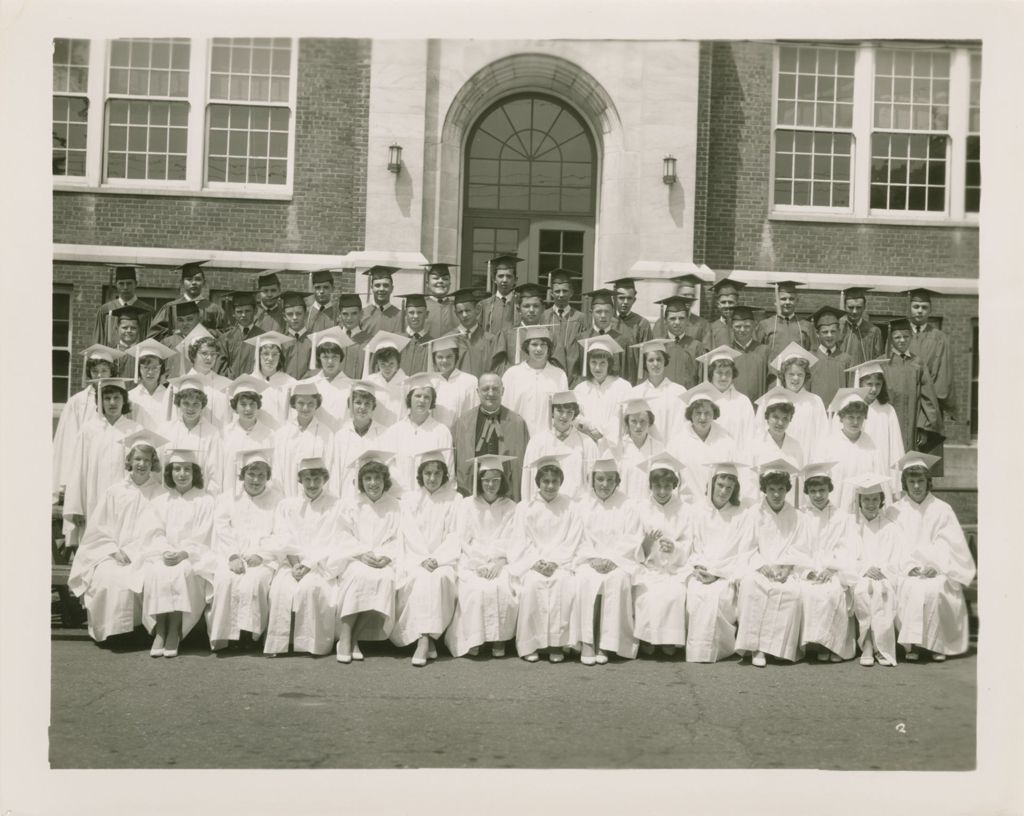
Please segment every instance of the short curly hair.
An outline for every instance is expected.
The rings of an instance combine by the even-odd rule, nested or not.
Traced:
[[[713,493],[717,480],[724,476],[733,479],[733,490],[727,503],[733,506],[740,506],[740,494],[741,486],[738,478],[730,473],[716,473],[711,480],[710,488]]]
[[[767,487],[777,485],[784,486],[787,493],[792,487],[792,481],[789,473],[773,471],[768,473],[762,474],[759,478],[759,488],[762,493],[766,492]]]
[[[448,467],[444,461],[432,459],[420,464],[417,469],[416,478],[416,482],[420,487],[424,487],[423,476],[423,472],[427,465],[432,464],[439,464],[442,469],[442,486],[448,482],[450,478]]]
[[[359,469],[357,479],[358,490],[362,493],[366,493],[363,482],[366,475],[376,474],[382,477],[384,484],[384,492],[388,492],[392,486],[392,482],[389,470],[387,466],[379,462],[371,461],[363,464]]]
[[[292,394],[289,399],[289,405],[292,409],[296,408],[297,399],[303,396],[311,396],[315,398],[317,410],[323,405],[323,396],[319,393],[314,394]]]
[[[679,487],[680,482],[679,478],[675,472],[666,468],[656,468],[650,471],[648,481],[648,485],[650,489],[654,488],[656,482],[669,481],[673,490]]]
[[[262,408],[262,396],[258,393],[254,391],[243,391],[234,395],[230,400],[230,406],[233,410],[237,410],[240,400],[244,398],[254,401],[258,409]]]
[[[204,485],[204,480],[201,465],[194,463],[190,463],[192,474],[192,486],[197,489],[202,489]],[[173,490],[176,489],[172,476],[172,471],[174,464],[181,464],[179,463],[167,463],[164,468],[163,476],[163,480],[166,487]]]
[[[112,384],[107,384],[102,387],[101,392],[100,399],[108,395],[108,393],[114,392],[120,394],[122,397],[121,415],[124,416],[130,414],[132,406],[129,400],[128,393],[125,389],[120,386]]]
[[[136,442],[125,452],[125,471],[131,471],[131,457],[136,450],[141,451],[150,458],[150,468],[151,472],[158,472],[160,467],[158,454],[155,448],[149,444],[144,442]]]
[[[685,420],[692,421],[693,414],[698,404],[707,403],[711,405],[713,418],[715,420],[719,419],[721,415],[721,410],[717,404],[712,400],[705,398],[699,398],[690,402],[687,406],[684,412]]]
[[[765,410],[765,417],[766,421],[770,418],[773,412],[785,414],[791,421],[795,414],[795,406],[789,402],[779,402],[768,406]]]
[[[933,479],[930,470],[922,466],[916,466],[907,468],[901,472],[901,486],[904,493],[907,493],[907,476],[912,475],[916,476],[925,475],[927,479],[927,489],[928,493],[932,493]]]
[[[554,463],[550,463],[544,465],[537,469],[534,480],[539,489],[541,480],[546,475],[558,475],[560,482],[560,487],[564,480],[564,473],[560,466]]]
[[[206,394],[203,390],[194,388],[184,388],[174,393],[174,405],[179,408],[184,398],[194,396],[199,399],[203,408],[206,408],[208,404],[208,398]]]
[[[834,491],[834,483],[829,475],[811,477],[805,480],[802,487],[802,491],[805,495],[809,495],[809,488],[815,483],[823,481],[825,482],[830,493]]]
[[[418,390],[429,390],[431,394],[430,407],[432,409],[436,407],[437,401],[437,393],[435,387],[427,385],[429,386],[420,386],[415,388],[409,389],[405,396],[405,404],[407,408],[411,408],[412,394]]]
[[[209,346],[213,347],[214,351],[219,353],[219,346],[212,336],[204,336],[191,343],[186,351],[190,362],[194,363],[199,352],[205,346]]]

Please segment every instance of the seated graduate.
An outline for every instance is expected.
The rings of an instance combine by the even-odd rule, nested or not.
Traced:
[[[285,351],[294,343],[294,339],[277,331],[267,331],[243,341],[255,348],[253,375],[266,381],[268,387],[263,393],[264,408],[277,422],[283,422],[288,414],[291,387],[296,382],[295,378],[285,372]]]
[[[504,404],[523,418],[532,437],[546,429],[549,421],[548,395],[568,390],[566,371],[551,363],[553,343],[550,325],[533,326],[519,327],[515,330],[523,357],[522,361],[508,368],[502,375],[504,390]]]
[[[741,464],[733,461],[722,461],[708,465],[709,480],[706,493],[693,502],[689,517],[689,554],[680,573],[685,582],[686,602],[686,662],[716,662],[735,654],[737,614],[736,595],[742,561],[752,548],[752,516],[748,511],[752,502],[741,498]]]
[[[548,454],[562,453],[566,455],[560,461],[564,477],[560,492],[573,500],[589,492],[587,484],[592,465],[598,456],[597,444],[574,426],[580,411],[575,391],[562,391],[549,395],[549,426],[531,436],[524,455],[525,461],[533,461]],[[537,491],[527,468],[523,473],[521,484],[521,496],[525,499],[531,498]]]
[[[801,648],[816,647],[818,661],[840,662],[855,656],[852,598],[848,589],[855,581],[853,552],[849,549],[848,528],[851,519],[848,508],[830,500],[834,489],[833,476],[837,469],[835,462],[817,462],[806,465],[802,472],[804,493],[808,500],[803,510],[806,520],[813,552],[811,568],[802,576],[801,590],[803,602]]]
[[[215,504],[213,543],[215,562],[213,570],[212,601],[207,613],[207,624],[211,648],[216,651],[234,643],[247,649],[256,648],[267,627],[269,615],[269,596],[271,582],[282,560],[274,527],[277,508],[283,497],[283,492],[271,479],[272,449],[237,450],[234,471],[235,483],[241,482],[242,489],[225,490]]]
[[[490,643],[492,657],[505,657],[506,642],[515,635],[518,603],[508,565],[514,558],[512,534],[516,504],[510,497],[510,468],[505,464],[514,457],[502,455],[483,455],[472,458],[473,494],[455,508],[455,537],[461,548],[457,566],[458,596],[452,621],[445,635],[445,643],[453,656],[478,655],[480,646]]]
[[[456,601],[456,570],[460,549],[454,528],[457,508],[462,499],[449,475],[450,451],[435,450],[416,455],[416,481],[418,489],[407,492],[401,499],[400,551],[396,563],[396,622],[389,639],[398,646],[417,645],[411,662],[417,667],[425,666],[428,659],[436,657],[436,643],[451,623]]]
[[[334,423],[335,431],[347,418],[347,408],[350,389],[353,380],[343,371],[347,353],[355,347],[354,341],[339,327],[335,326],[313,333],[310,337],[311,342],[309,368],[306,378],[318,382],[323,401],[322,409]]]
[[[765,667],[767,655],[791,662],[802,656],[799,645],[802,619],[802,607],[799,574],[813,566],[812,544],[804,516],[786,501],[786,495],[793,487],[792,478],[799,472],[791,462],[780,459],[759,465],[762,500],[749,510],[753,546],[745,555],[744,573],[739,585],[736,651],[752,654],[752,666]]]
[[[168,489],[153,500],[151,508],[156,518],[156,527],[148,536],[143,557],[142,623],[154,638],[150,653],[154,657],[176,658],[180,641],[186,637],[205,611],[209,580],[212,576],[213,557],[211,547],[215,499],[203,487],[203,474],[199,458],[202,452],[194,448],[168,450],[164,470],[164,484]]]
[[[142,564],[145,541],[155,522],[150,509],[151,502],[164,491],[157,451],[167,440],[145,429],[122,438],[121,443],[123,479],[108,487],[101,499],[72,564],[68,582],[68,589],[81,599],[87,613],[89,635],[99,643],[111,636],[129,633],[141,623]]]
[[[390,493],[392,486],[389,464],[393,459],[393,452],[368,450],[358,459],[357,472],[358,495],[343,505],[345,537],[331,570],[339,576],[337,609],[338,625],[337,661],[344,664],[364,660],[358,641],[386,640],[390,637],[395,620],[395,561],[400,551],[401,505]]]
[[[289,405],[292,409],[287,418],[274,433],[273,440],[274,456],[273,471],[280,474],[294,473],[299,462],[304,459],[318,458],[324,460],[326,469],[331,470],[334,466],[335,441],[331,424],[321,409],[323,398],[320,392],[320,383],[308,380],[294,383],[290,390]],[[287,498],[301,495],[305,489],[301,483],[288,479],[282,481],[281,486]]]
[[[325,489],[330,476],[327,465],[321,457],[308,457],[299,460],[293,471],[301,487],[301,495],[283,498],[277,506],[273,523],[276,542],[270,551],[283,560],[272,581],[269,594],[269,610],[263,653],[272,657],[288,652],[290,643],[294,650],[316,655],[328,654],[334,642],[336,617],[334,569],[333,564],[345,532],[340,501]]]
[[[583,363],[584,377],[573,389],[580,407],[580,415],[577,420],[578,428],[596,442],[612,446],[620,441],[621,425],[616,409],[617,405],[628,398],[631,388],[630,381],[610,373],[613,359],[625,350],[609,335],[599,335],[591,338],[583,338],[577,341],[583,348]]]
[[[221,493],[223,469],[223,448],[220,430],[203,416],[208,404],[208,398],[202,382],[191,374],[169,380],[175,410],[174,415],[162,428],[161,433],[169,440],[168,448],[193,449],[197,451],[197,461],[204,475],[205,490],[214,495]]]
[[[400,368],[401,352],[410,341],[410,337],[380,330],[364,345],[364,370],[363,379],[371,383],[376,387],[377,407],[374,415],[375,421],[385,428],[390,427],[404,415],[406,410],[404,402],[406,394],[404,384],[408,374]]]
[[[577,635],[581,650],[581,663],[588,666],[608,663],[608,652],[629,659],[636,658],[639,642],[634,633],[632,586],[643,550],[641,544],[644,535],[640,517],[626,496],[618,490],[620,480],[615,459],[604,457],[590,464],[590,491],[578,500],[578,510],[583,528],[582,543],[575,558]]]
[[[147,339],[130,348],[128,354],[132,358],[133,378],[136,384],[130,388],[128,394],[132,407],[132,418],[146,429],[153,431],[159,430],[168,419],[171,402],[169,390],[165,380],[167,360],[174,355],[173,351],[155,340]]]
[[[528,662],[538,662],[540,650],[547,649],[550,662],[559,663],[564,660],[563,648],[574,645],[573,620],[576,587],[572,567],[582,542],[583,530],[576,504],[560,493],[563,476],[559,455],[550,455],[529,463],[534,472],[538,492],[533,498],[522,502],[516,509],[514,537],[519,556],[509,568],[520,581],[516,643],[518,654]]]
[[[436,403],[433,413],[434,418],[450,430],[452,430],[458,417],[475,408],[479,405],[477,377],[459,369],[460,336],[457,332],[427,342],[428,352],[426,373],[435,375]]]
[[[794,407],[794,417],[787,431],[798,442],[805,457],[811,458],[817,456],[817,444],[826,437],[827,421],[824,405],[821,398],[807,389],[810,372],[818,358],[793,341],[771,362],[772,370],[777,374],[779,386],[786,390]],[[764,424],[764,406],[759,399],[759,407],[754,424]]]
[[[225,492],[238,492],[237,456],[241,450],[274,449],[274,433],[280,425],[263,408],[263,394],[268,388],[266,381],[260,378],[243,374],[224,388],[234,415],[233,419],[222,430],[222,472],[221,483]]]
[[[623,430],[620,443],[614,450],[614,458],[619,462],[619,472],[622,480],[621,491],[632,499],[642,501],[649,495],[648,476],[639,466],[653,456],[665,451],[665,441],[660,431],[655,425],[655,413],[649,399],[633,397],[619,406]]]
[[[442,450],[448,451],[447,467],[453,469],[452,438],[450,430],[435,419],[433,413],[437,397],[435,386],[436,376],[424,373],[408,376],[403,383],[405,415],[391,426],[382,437],[381,444],[385,449],[395,451],[395,460],[390,470],[396,494],[416,489],[416,455],[427,451]]]
[[[637,470],[648,479],[648,493],[645,498],[632,500],[642,524],[641,554],[642,564],[634,576],[635,635],[639,639],[642,653],[650,656],[658,645],[666,656],[673,656],[686,643],[686,589],[685,576],[682,571],[690,552],[690,505],[683,502],[678,492],[684,471],[684,465],[668,452],[660,452],[640,463]]]
[[[869,474],[854,480],[854,515],[848,530],[850,546],[855,559],[854,572],[857,580],[853,588],[854,610],[858,625],[858,644],[861,650],[861,666],[872,666],[876,662],[883,666],[896,666],[895,603],[899,575],[897,566],[898,534],[893,508],[885,506],[883,479]]]
[[[963,591],[974,579],[976,568],[962,529],[950,505],[933,495],[930,469],[939,460],[937,456],[911,451],[898,462],[904,495],[894,506],[899,544],[898,566],[900,574],[896,615],[898,642],[906,651],[906,660],[919,661],[921,653],[928,653],[933,661],[944,661],[947,656],[966,653],[969,646],[969,630],[968,613]]]

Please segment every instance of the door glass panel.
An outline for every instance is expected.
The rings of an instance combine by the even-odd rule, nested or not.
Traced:
[[[538,259],[539,282],[548,286],[547,273],[560,268],[573,272],[573,285],[574,297],[572,302],[575,307],[580,308],[580,296],[583,286],[583,260],[584,232],[572,230],[549,230],[541,229],[539,233],[538,246],[539,246]]]
[[[519,232],[515,229],[475,227],[472,230],[472,262],[470,271],[471,280],[461,280],[460,285],[465,287],[474,286],[485,289],[487,280],[487,264],[490,259],[500,254],[509,253],[513,254],[519,252]]]

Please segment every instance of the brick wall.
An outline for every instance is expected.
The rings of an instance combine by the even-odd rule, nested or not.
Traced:
[[[77,192],[54,193],[53,222],[54,241],[58,243],[340,254],[363,248],[365,219],[367,136],[369,98],[370,42],[365,40],[303,39],[299,43],[293,200],[268,201],[187,196],[156,196]]]

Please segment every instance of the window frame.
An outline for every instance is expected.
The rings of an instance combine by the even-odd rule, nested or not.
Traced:
[[[207,148],[209,107],[213,104],[232,104],[221,100],[212,100],[209,95],[209,68],[214,37],[189,37],[190,49],[188,95],[176,100],[188,104],[186,175],[184,180],[105,179],[107,143],[107,104],[110,99],[126,97],[109,95],[109,74],[112,39],[91,39],[87,94],[89,109],[86,144],[86,171],[84,176],[52,176],[54,190],[75,190],[88,189],[94,192],[132,194],[292,200],[294,187],[299,38],[291,37],[288,105],[277,104],[273,107],[286,107],[289,115],[287,169],[287,182],[281,185],[207,181]]]
[[[54,284],[51,294],[51,303],[58,295],[68,298],[67,345],[53,345],[51,332],[51,353],[58,351],[66,351],[68,355],[67,391],[64,401],[51,403],[55,406],[64,406],[74,393],[75,361],[73,353],[74,343],[74,314],[73,287],[66,285]],[[51,397],[55,375],[51,362]]]
[[[958,226],[977,226],[981,212],[967,212],[965,208],[966,190],[966,142],[969,130],[970,57],[983,52],[981,46],[972,44],[954,45],[942,42],[912,43],[894,40],[865,42],[830,41],[777,41],[773,49],[771,91],[771,123],[768,184],[769,218],[773,220],[824,221],[903,225]],[[946,161],[946,208],[942,211],[890,210],[873,210],[870,206],[872,155],[872,137],[876,133],[918,132],[876,128],[874,120],[875,61],[878,51],[886,48],[950,52],[948,147]],[[776,138],[779,130],[816,130],[780,124],[778,120],[780,53],[783,47],[799,47],[851,49],[855,52],[852,139],[852,162],[850,182],[850,206],[846,208],[806,205],[783,205],[775,203],[776,160]],[[841,129],[829,132],[847,132]]]

